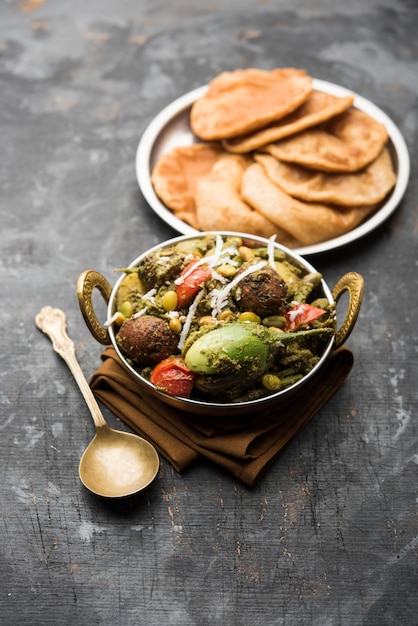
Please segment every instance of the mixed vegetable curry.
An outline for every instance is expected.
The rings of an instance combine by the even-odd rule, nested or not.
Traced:
[[[153,250],[135,267],[126,268],[116,296],[115,313],[108,323],[114,325],[116,341],[120,351],[131,366],[160,390],[175,396],[230,402],[253,400],[290,386],[306,375],[317,363],[335,330],[335,306],[324,296],[321,274],[308,273],[288,259],[285,252],[271,240],[265,246],[256,240],[218,234],[211,234],[181,241]]]

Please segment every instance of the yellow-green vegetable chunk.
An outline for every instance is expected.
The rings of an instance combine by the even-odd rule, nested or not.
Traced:
[[[212,330],[197,339],[190,347],[185,356],[186,365],[191,370],[200,374],[222,374],[245,366],[250,368],[260,376],[269,365],[269,347],[266,339],[269,335],[258,325],[247,323],[233,323]]]

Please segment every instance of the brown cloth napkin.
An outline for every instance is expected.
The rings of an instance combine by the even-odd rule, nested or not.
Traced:
[[[326,403],[342,385],[353,365],[353,354],[349,349],[342,348],[331,354],[326,364],[303,386],[302,391],[273,407],[251,414],[237,417],[219,415],[211,417],[188,413],[169,406],[140,389],[136,381],[121,363],[114,349],[109,346],[102,355],[102,363],[92,377],[90,383],[96,398],[136,432],[154,444],[157,449],[173,466],[177,471],[182,471],[202,455],[230,472],[251,487],[276,458],[281,450],[296,434]]]

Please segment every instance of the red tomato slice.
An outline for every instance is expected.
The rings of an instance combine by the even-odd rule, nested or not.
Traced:
[[[188,369],[183,359],[179,357],[170,357],[160,362],[152,371],[150,380],[157,388],[173,396],[189,397],[192,390],[196,374]]]
[[[181,273],[179,278],[184,278],[180,283],[176,285],[175,289],[178,299],[178,307],[180,308],[187,305],[192,301],[199,291],[201,287],[212,275],[211,269],[205,264],[198,265],[195,269],[191,269],[200,261],[196,260],[192,260],[184,269]]]
[[[286,321],[286,330],[294,331],[300,326],[311,322],[320,318],[326,311],[318,307],[304,303],[299,303],[285,313]]]

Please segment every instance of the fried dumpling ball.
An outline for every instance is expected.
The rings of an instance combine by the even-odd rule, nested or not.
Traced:
[[[173,354],[176,350],[178,340],[178,336],[172,332],[167,322],[157,317],[150,315],[137,316],[125,321],[117,333],[116,340],[118,345],[123,354],[139,365],[146,366],[156,364]]]

